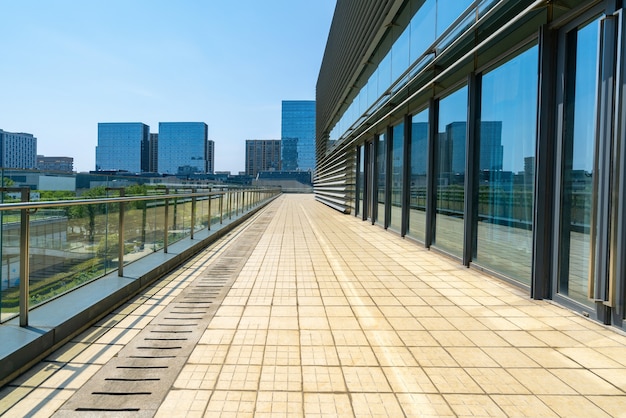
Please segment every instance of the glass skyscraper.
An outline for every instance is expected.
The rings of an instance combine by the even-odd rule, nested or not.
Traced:
[[[287,171],[294,171],[298,170],[302,171],[315,170],[315,101],[303,101],[282,101],[281,138],[282,170]]]
[[[122,170],[134,173],[146,172],[149,171],[149,126],[142,123],[137,122],[135,123],[98,123],[98,144],[96,148],[96,171]]]
[[[208,126],[202,122],[159,122],[158,151],[158,171],[163,174],[204,173],[208,173],[208,145],[207,141],[208,133]]]

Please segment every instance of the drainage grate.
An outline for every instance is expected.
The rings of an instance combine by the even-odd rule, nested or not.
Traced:
[[[154,415],[213,317],[217,309],[272,219],[273,212],[265,209],[253,222],[251,227],[244,228],[230,238],[222,255],[205,269],[201,276],[188,285],[180,294],[113,358],[105,365],[56,412],[55,417],[78,416],[92,416],[107,413],[114,416],[127,412],[134,417],[150,417]]]

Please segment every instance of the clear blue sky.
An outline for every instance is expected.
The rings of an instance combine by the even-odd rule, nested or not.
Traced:
[[[209,125],[209,138],[215,141],[215,169],[236,172],[244,169],[245,139],[280,139],[281,100],[315,100],[315,86],[336,0],[249,0],[231,1],[209,0],[0,0],[0,98],[0,130],[33,133],[38,139],[38,154],[73,157],[76,171],[94,170],[98,122],[142,122],[150,125],[151,132],[157,132],[159,121],[203,121]]]

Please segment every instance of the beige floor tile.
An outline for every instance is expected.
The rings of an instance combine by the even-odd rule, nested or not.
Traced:
[[[232,344],[229,349],[224,364],[229,364],[234,365],[238,364],[257,365],[263,364],[264,353],[265,345],[238,345]]]
[[[539,399],[554,411],[559,417],[576,417],[585,418],[590,417],[599,418],[607,417],[611,416],[591,401],[584,397],[578,396],[560,396],[538,395]]]
[[[493,367],[495,368],[465,368],[465,370],[476,383],[489,395],[496,394],[531,394],[525,386],[524,386],[514,378],[504,369]]]
[[[439,368],[427,367],[423,367],[424,370],[437,389],[441,393],[452,393],[479,394],[483,393],[482,389],[476,383],[462,368],[455,368],[443,367]]]
[[[258,390],[258,383],[261,372],[261,366],[257,365],[224,365],[221,370],[217,383],[215,387],[218,390],[233,390],[237,391],[246,390]]]
[[[454,331],[444,331],[436,330],[434,331],[430,331],[430,333],[435,340],[436,340],[438,344],[444,347],[472,347],[477,345],[468,338],[461,332],[456,330]]]
[[[385,375],[380,367],[348,367],[342,366],[342,369],[347,388],[351,392],[392,392],[386,380]]]
[[[254,417],[277,417],[281,416],[288,417],[298,417],[303,416],[303,398],[302,393],[296,392],[270,392],[262,391],[258,393]]]
[[[458,363],[453,358],[448,351],[440,347],[410,347],[409,349],[418,363],[419,366],[426,367],[459,367]]]
[[[217,330],[209,329],[204,332],[198,344],[215,345],[220,345],[224,344],[227,345],[231,343],[235,334],[235,330]]]
[[[212,417],[227,418],[234,417],[253,417],[256,404],[257,391],[240,391],[230,390],[228,391],[217,391],[213,392],[206,408],[205,417]],[[176,414],[163,418],[172,418]]]
[[[512,417],[547,418],[557,417],[559,416],[537,397],[533,395],[517,395],[508,394],[504,395],[491,395],[492,400],[502,409],[507,416]]]
[[[588,368],[620,368],[621,365],[603,354],[591,348],[583,347],[564,347],[558,349],[558,352],[566,356],[582,366]]]
[[[223,364],[227,355],[229,347],[228,345],[208,345],[198,344],[194,349],[191,354],[189,358],[188,362],[194,364]]]
[[[566,383],[582,395],[624,395],[624,392],[617,387],[608,382],[603,378],[588,370],[582,369],[551,369],[550,372]]]
[[[425,330],[423,331],[397,331],[398,336],[400,337],[405,345],[409,347],[436,346],[440,345],[438,341],[433,337],[429,331]]]
[[[96,364],[103,365],[116,355],[123,347],[123,345],[90,344],[90,346],[75,357],[72,361],[73,363],[86,364]]]
[[[539,365],[528,356],[518,349],[514,347],[486,347],[481,349],[492,359],[503,368],[526,368],[539,367]]]
[[[211,391],[201,390],[172,390],[167,395],[165,399],[158,409],[155,416],[157,418],[170,418],[173,416],[198,417],[202,417],[211,396]]]
[[[418,363],[409,349],[403,346],[374,346],[373,350],[380,365],[384,366],[405,367],[403,366],[413,367],[418,366]]]
[[[547,368],[579,368],[580,365],[555,349],[551,348],[534,348],[522,347],[518,349],[528,356],[542,367]]]
[[[410,367],[406,366],[404,367],[383,367],[383,370],[392,388],[395,393],[438,393],[437,389],[421,367]]]
[[[320,366],[336,366],[340,365],[340,362],[336,347],[333,345],[324,346],[318,345],[315,346],[303,345],[300,348],[301,359],[302,365],[313,366],[319,365]]]
[[[397,398],[406,417],[419,418],[452,417],[456,417],[443,397],[443,396],[435,394],[413,393],[398,393]]]
[[[348,394],[336,393],[304,393],[304,412],[306,417],[317,418],[325,418],[338,417],[336,418],[351,417],[354,415]]]
[[[342,369],[339,367],[313,366],[303,366],[302,370],[303,390],[305,393],[310,392],[316,392],[337,393],[346,391],[346,386],[343,375]]]
[[[403,416],[402,408],[393,394],[377,393],[370,393],[366,394],[360,393],[356,393],[352,395],[352,404],[355,416],[356,417],[399,417]]]
[[[58,389],[69,389],[76,390],[83,386],[102,366],[94,364],[71,363],[71,362],[64,365],[61,369],[57,371],[40,385],[41,388]]]
[[[507,371],[531,392],[536,395],[573,395],[577,393],[573,388],[562,381],[545,369],[527,369],[523,368],[517,369],[512,368]]]
[[[447,347],[446,349],[453,359],[462,367],[496,367],[499,365],[480,348],[476,347]]]
[[[194,364],[186,364],[175,381],[173,387],[179,389],[195,389],[210,390],[214,388],[218,377],[222,369],[222,365]]]
[[[232,345],[262,345],[266,344],[269,331],[262,329],[237,329],[234,334],[231,341]]]
[[[271,329],[267,331],[267,336],[266,345],[299,345],[300,336],[298,330],[276,329]]]
[[[5,416],[10,417],[14,417],[45,418],[49,417],[69,399],[74,394],[75,390],[65,390],[41,388],[36,388],[6,412]]]
[[[300,330],[300,345],[309,345],[313,346],[324,345],[331,346],[329,345],[334,345],[334,340],[333,333],[328,330]]]
[[[107,332],[97,339],[96,343],[101,344],[120,344],[124,345],[129,343],[141,330],[144,326],[138,325],[133,329],[127,329],[120,327],[116,327],[111,329]]]
[[[607,382],[616,387],[621,389],[622,391],[626,392],[626,368],[617,368],[613,369],[593,369],[590,371],[603,379]]]
[[[587,399],[599,407],[605,412],[609,415],[613,417],[622,417],[626,416],[626,397],[622,396],[588,396]]]
[[[264,352],[263,363],[265,365],[299,366],[301,362],[300,358],[301,358],[300,350],[299,346],[289,345],[267,345]]]
[[[355,345],[365,346],[369,345],[368,341],[363,331],[357,330],[332,330],[332,334],[336,345],[348,345],[346,346]]]
[[[505,413],[488,395],[449,394],[443,396],[458,417],[507,417]]]
[[[262,369],[259,386],[259,390],[264,391],[302,391],[302,377],[301,366],[264,365]]]
[[[378,360],[370,346],[337,346],[336,349],[339,360],[342,366],[378,366],[379,364]]]

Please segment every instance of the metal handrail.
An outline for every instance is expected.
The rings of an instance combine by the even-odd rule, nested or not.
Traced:
[[[210,230],[211,220],[211,201],[215,197],[219,198],[220,225],[223,221],[224,197],[228,198],[227,212],[230,220],[232,217],[232,198],[235,193],[235,216],[239,216],[240,204],[242,214],[252,208],[254,204],[264,200],[261,195],[267,193],[271,195],[265,198],[281,193],[281,189],[275,188],[222,190],[218,191],[202,192],[169,193],[169,188],[166,188],[164,194],[142,196],[127,196],[69,200],[28,202],[30,195],[30,188],[0,188],[0,191],[21,191],[21,202],[0,204],[0,214],[4,211],[20,211],[20,256],[19,313],[19,322],[22,327],[28,327],[30,266],[29,253],[30,233],[29,229],[30,221],[30,215],[41,209],[60,207],[93,205],[98,204],[119,204],[118,233],[118,276],[123,276],[124,256],[124,219],[125,203],[140,201],[164,201],[165,214],[164,219],[164,253],[168,252],[168,236],[169,232],[168,219],[169,199],[191,199],[192,211],[190,230],[190,239],[194,239],[195,221],[196,198],[209,198],[209,219],[207,229]]]

